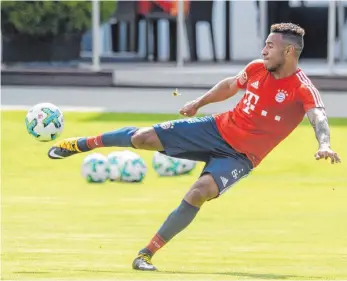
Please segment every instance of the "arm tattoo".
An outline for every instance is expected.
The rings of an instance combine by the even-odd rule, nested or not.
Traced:
[[[325,112],[324,108],[313,108],[307,112],[307,115],[315,131],[316,137],[319,143],[319,147],[326,146],[330,147],[330,130],[329,128],[327,116]]]

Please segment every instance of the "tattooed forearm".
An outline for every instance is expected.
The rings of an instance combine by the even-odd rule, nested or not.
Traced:
[[[320,148],[321,147],[326,146],[330,147],[330,131],[328,123],[328,119],[325,112],[324,108],[313,108],[307,112],[307,115],[315,131],[316,137],[319,143]]]

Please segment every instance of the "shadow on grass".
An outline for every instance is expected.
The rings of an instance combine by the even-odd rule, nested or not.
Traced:
[[[247,277],[251,278],[275,280],[282,279],[291,279],[295,278],[306,279],[322,279],[321,277],[307,276],[288,275],[282,274],[260,273],[237,272],[229,271],[231,272],[209,272],[179,271],[159,271],[160,273],[171,274],[183,274],[192,275],[196,274],[203,275],[222,275],[226,276],[243,277]]]
[[[290,275],[282,274],[260,273],[235,272],[232,271],[228,272],[209,272],[187,271],[170,271],[160,270],[158,271],[152,271],[149,273],[159,274],[157,275],[165,274],[180,275],[178,274],[195,275],[221,275],[225,276],[244,277],[252,278],[257,279],[279,280],[294,279],[292,278],[306,280],[310,279],[323,280],[324,278],[316,276],[304,276]],[[94,269],[96,270],[88,269],[76,269],[72,271],[84,272],[105,273],[112,273],[119,274],[119,272],[115,270],[100,270]],[[143,274],[147,274],[144,271]]]

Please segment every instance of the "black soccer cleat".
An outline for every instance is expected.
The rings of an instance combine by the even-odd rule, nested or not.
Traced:
[[[133,262],[132,267],[134,270],[151,271],[155,271],[158,269],[152,264],[151,260],[151,256],[148,255],[143,253],[139,253],[139,255],[137,256]]]
[[[57,143],[52,147],[49,149],[48,154],[49,158],[54,159],[62,159],[67,157],[81,152],[77,145],[77,142],[79,138],[75,137],[77,138],[71,138],[63,140],[62,140]]]

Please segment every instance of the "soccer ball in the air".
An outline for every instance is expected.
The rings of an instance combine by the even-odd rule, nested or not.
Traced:
[[[196,162],[191,160],[183,159],[176,158],[165,155],[159,152],[155,152],[153,156],[152,163],[152,165],[155,171],[161,176],[172,176],[184,174],[188,173],[194,169],[196,165]]]
[[[99,153],[95,153],[88,155],[84,160],[82,166],[82,171],[81,171],[83,176],[88,182],[97,183],[101,183],[106,181],[109,177],[110,172],[109,167],[109,165],[107,157]]]
[[[54,105],[50,103],[41,103],[36,105],[28,111],[25,120],[26,126],[28,133],[36,139],[40,141],[50,141],[55,139],[59,137],[63,130],[64,126],[64,122],[63,113]]]
[[[142,158],[137,154],[128,150],[120,151],[113,152],[108,155],[108,158],[110,170],[110,181],[136,182],[141,182],[144,178],[146,174],[147,170],[146,164]]]

